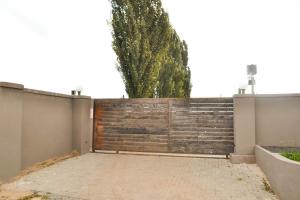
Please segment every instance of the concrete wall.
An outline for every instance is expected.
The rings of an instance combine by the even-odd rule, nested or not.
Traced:
[[[22,146],[22,168],[27,167],[37,162],[42,161],[55,156],[66,154],[72,151],[72,98],[64,97],[60,97],[36,93],[25,90],[23,95],[23,123]]]
[[[22,93],[23,85],[12,85],[8,89],[6,83],[0,83],[0,183],[3,179],[5,180],[17,174],[21,169],[21,147],[22,125],[22,121],[23,97]]]
[[[256,159],[257,163],[262,170],[266,175],[274,192],[279,196],[281,200],[299,200],[300,192],[300,163],[295,161],[290,160],[280,155],[275,153],[271,153],[271,152],[259,146],[256,146]]]
[[[255,113],[255,96],[238,95],[240,96],[234,96],[234,139],[235,147],[234,154],[231,154],[230,158],[232,163],[240,163],[244,162],[249,163],[255,163],[254,149],[255,145],[255,128],[256,124]]]
[[[258,96],[256,99],[256,144],[263,146],[270,146],[293,147],[300,147],[300,95],[270,95],[268,96]]]
[[[242,98],[235,98],[234,101],[234,126],[235,132],[240,134],[235,134],[234,140],[236,145],[235,146],[235,150],[241,154],[254,154],[255,136],[255,99],[254,97],[246,98],[240,97]]]
[[[92,130],[92,122],[90,116],[90,112],[92,107],[90,99],[86,99],[78,98],[77,99],[73,99],[72,110],[73,108],[73,114],[72,118],[73,124],[72,147],[73,149],[77,149],[82,153],[86,153],[90,150],[91,146],[90,137]]]
[[[255,162],[254,152],[255,144],[266,146],[296,147],[300,147],[300,94],[282,94],[278,95],[234,95],[234,126],[235,148],[235,153],[231,155],[231,161],[234,163],[246,162],[251,163]]]
[[[37,162],[43,161],[56,156],[67,154],[74,150],[84,153],[88,152],[90,147],[91,121],[90,116],[91,98],[83,96],[73,96],[34,90],[24,89],[23,85],[0,82],[0,182],[16,175],[23,169]]]

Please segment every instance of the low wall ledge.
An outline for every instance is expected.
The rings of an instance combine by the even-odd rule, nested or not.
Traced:
[[[10,88],[14,89],[18,89],[23,90],[24,89],[24,85],[15,83],[5,82],[0,82],[0,87]]]
[[[34,94],[43,95],[57,97],[67,98],[82,99],[91,99],[91,97],[87,96],[80,96],[70,95],[58,93],[45,91],[39,90],[37,90],[25,88],[24,91],[25,92]]]
[[[47,91],[37,90],[25,88],[24,91],[25,92],[35,94],[50,96],[59,97],[68,98],[72,98],[72,96],[70,95],[63,94],[59,93],[49,92]]]
[[[254,95],[250,94],[236,94],[232,97],[237,98],[264,98],[268,97],[272,98],[277,97],[300,97],[300,93],[288,93],[284,94],[284,93],[282,94],[258,94]]]
[[[259,145],[256,145],[256,149],[257,148],[266,153],[281,161],[282,162],[284,162],[288,164],[295,165],[299,166],[300,168],[300,162],[289,159],[281,155],[279,154],[281,153],[274,153],[267,149],[266,149],[263,147]]]
[[[78,96],[74,95],[75,96],[70,96],[74,99],[91,99],[91,96],[86,96],[82,95]]]

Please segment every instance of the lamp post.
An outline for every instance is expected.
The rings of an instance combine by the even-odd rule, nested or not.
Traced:
[[[253,64],[249,65],[247,65],[247,69],[248,81],[248,85],[251,85],[252,94],[255,94],[255,88],[254,90],[255,82],[254,75],[258,74],[257,73],[257,66]]]

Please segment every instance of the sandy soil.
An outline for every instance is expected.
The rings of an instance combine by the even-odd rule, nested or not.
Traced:
[[[41,191],[45,193],[49,191],[52,195],[56,195],[64,199],[84,199],[99,200],[103,199],[116,200],[151,200],[155,199],[166,200],[273,200],[278,200],[274,195],[265,190],[263,182],[264,175],[259,168],[255,165],[242,164],[238,165],[232,165],[227,159],[195,158],[174,157],[162,156],[128,155],[91,153],[85,155],[69,159],[25,176],[15,182],[5,185],[4,189]]]

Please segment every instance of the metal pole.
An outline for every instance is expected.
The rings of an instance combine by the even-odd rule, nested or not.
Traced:
[[[253,74],[251,77],[251,81],[252,85],[251,83],[252,94],[254,95],[255,93],[254,88],[255,82]]]

